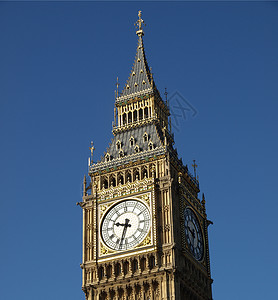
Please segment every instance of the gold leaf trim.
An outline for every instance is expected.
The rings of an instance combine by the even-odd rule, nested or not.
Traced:
[[[116,252],[109,249],[101,243],[100,244],[100,254],[103,255],[112,254]]]

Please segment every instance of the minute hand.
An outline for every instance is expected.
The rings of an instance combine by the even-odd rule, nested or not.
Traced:
[[[127,227],[131,227],[131,224],[127,224],[129,223],[129,219],[125,219],[125,222],[123,231],[121,239],[119,246],[119,250],[120,249],[122,248],[122,244],[126,234],[127,228]]]

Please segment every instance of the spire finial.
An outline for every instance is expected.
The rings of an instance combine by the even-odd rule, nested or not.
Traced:
[[[138,19],[136,23],[133,25],[138,26],[138,31],[137,29],[136,34],[139,36],[143,36],[144,34],[142,27],[142,24],[146,25],[145,24],[142,18],[141,19],[142,11],[138,11]]]
[[[194,176],[196,180],[196,169],[198,165],[196,164],[196,160],[193,160],[193,162],[192,166],[194,169]]]
[[[91,147],[89,148],[91,152],[91,161],[90,159],[91,163],[93,163],[93,153],[95,149],[94,144],[93,146],[93,141],[91,141]]]
[[[165,93],[164,93],[166,101],[166,104],[168,108],[168,101],[167,94],[168,96],[167,88],[165,88]]]
[[[117,76],[116,87],[117,87],[116,92],[116,96],[118,99],[118,95],[119,83],[118,77]]]

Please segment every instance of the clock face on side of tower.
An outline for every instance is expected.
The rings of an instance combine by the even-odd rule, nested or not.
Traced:
[[[151,218],[149,208],[144,204],[140,201],[136,200],[126,200],[119,202],[110,208],[103,218],[101,225],[101,236],[103,241],[110,249],[119,251],[128,250],[135,247],[142,242],[148,233],[150,229],[151,223]]]
[[[204,248],[203,237],[200,225],[197,218],[195,214],[190,208],[186,208],[184,211],[184,221],[185,219],[184,226],[186,240],[190,250],[193,255],[198,261],[202,260],[204,252]]]

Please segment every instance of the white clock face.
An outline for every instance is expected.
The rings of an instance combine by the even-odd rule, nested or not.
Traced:
[[[101,226],[101,231],[102,239],[106,245],[110,248],[114,250],[126,250],[130,249],[134,247],[144,240],[150,229],[151,223],[151,219],[149,210],[146,205],[139,201],[135,200],[125,200],[111,207],[104,217]]]
[[[184,210],[184,214],[185,224],[184,222],[185,230],[185,234],[187,242],[191,252],[193,255],[197,260],[201,260],[202,259],[204,250],[202,233],[201,228],[197,219],[197,218],[191,209],[187,208]]]

